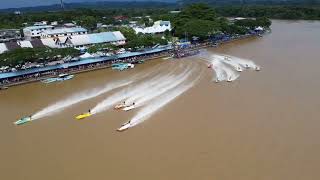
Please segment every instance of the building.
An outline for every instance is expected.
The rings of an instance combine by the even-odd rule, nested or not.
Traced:
[[[16,41],[21,39],[21,33],[19,29],[3,29],[5,30],[0,30],[0,42]]]
[[[138,35],[138,33],[149,34],[163,33],[168,30],[169,31],[171,31],[172,30],[170,21],[163,21],[162,20],[154,22],[154,25],[150,27],[143,28],[139,27],[134,28],[135,31]]]
[[[126,43],[126,39],[120,31],[116,31],[114,32],[105,32],[99,33],[87,34],[68,36],[61,37],[47,38],[41,39],[42,43],[46,46],[53,48],[62,48],[69,47],[80,48],[92,45],[99,44],[108,44],[108,43],[116,45],[123,45]]]
[[[42,21],[40,22],[36,22],[35,21],[34,26],[43,26],[48,25],[48,21]]]
[[[55,26],[59,25],[58,24],[58,22],[56,21],[54,21],[50,23],[50,25]]]
[[[182,11],[171,11],[168,13],[173,14],[178,14]]]
[[[46,30],[50,30],[54,29],[54,26],[48,25],[42,25],[40,26],[30,26],[23,29],[23,33],[26,40],[30,40],[35,38],[39,38],[41,37],[41,33]]]
[[[117,31],[113,32],[107,32],[88,34],[75,35],[65,36],[52,37],[46,38],[41,39],[35,38],[31,40],[18,41],[14,42],[10,42],[0,43],[0,54],[2,53],[20,48],[36,48],[40,47],[61,48],[68,48],[66,47],[79,48],[86,47],[97,44],[111,44],[119,46],[119,45],[123,45],[126,43],[126,39],[120,31]]]
[[[63,26],[67,28],[72,28],[77,27],[77,25],[73,23],[65,23]]]
[[[4,52],[8,51],[8,49],[5,44],[6,43],[0,43],[0,54],[4,53]]]
[[[45,30],[40,34],[41,36],[39,37],[44,38],[56,37],[71,36],[76,35],[87,34],[87,29],[80,27],[74,27],[72,28],[60,28]]]
[[[21,15],[21,11],[14,11],[14,14],[17,15]]]

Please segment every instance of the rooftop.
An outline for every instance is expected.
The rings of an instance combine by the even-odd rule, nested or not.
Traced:
[[[59,34],[72,33],[83,32],[87,32],[87,29],[80,27],[76,27],[74,28],[60,28],[49,30],[44,31],[44,33],[48,34],[49,35]]]
[[[44,25],[42,26],[31,26],[23,28],[26,30],[32,30],[43,29],[46,28],[44,29],[50,28],[54,28],[54,26],[48,25]]]

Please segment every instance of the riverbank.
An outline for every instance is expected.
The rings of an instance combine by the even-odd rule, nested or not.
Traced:
[[[48,74],[38,75],[37,74],[33,76],[21,79],[22,80],[18,79],[11,81],[8,82],[10,83],[5,83],[0,86],[1,87],[8,87],[26,84],[29,83],[40,81],[49,78],[56,77],[57,75],[62,73],[75,74],[83,73],[91,71],[99,70],[111,67],[113,63],[98,63],[96,64],[92,64],[87,66],[83,66],[76,68],[61,69],[61,70],[52,71]],[[126,60],[118,61],[116,62],[129,63],[135,63],[138,61],[142,61],[140,60],[147,61],[162,58],[167,57],[170,55],[168,53],[164,53],[155,56],[143,58],[140,58],[133,61],[131,60]]]
[[[200,43],[191,45],[187,48],[180,49],[176,49],[168,48],[161,51],[149,54],[144,54],[142,53],[136,56],[125,58],[117,58],[110,60],[103,60],[91,63],[77,65],[74,67],[61,67],[53,70],[49,70],[42,72],[35,71],[34,73],[20,75],[6,78],[7,79],[1,79],[0,83],[0,87],[7,87],[14,86],[40,81],[48,78],[55,77],[61,73],[76,74],[91,71],[107,68],[111,67],[112,64],[121,62],[126,63],[135,63],[141,60],[145,61],[167,57],[171,56],[174,54],[184,54],[189,52],[193,52],[198,50],[210,47],[216,47],[220,45],[233,42],[238,41],[243,39],[254,38],[262,34],[250,34],[248,35],[244,35],[230,38],[226,40],[222,40],[210,41],[204,43]],[[197,53],[190,53],[186,56],[191,56]],[[180,57],[185,57],[184,55]]]

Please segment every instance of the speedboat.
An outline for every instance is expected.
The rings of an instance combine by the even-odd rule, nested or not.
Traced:
[[[72,79],[74,76],[75,75],[64,74],[60,74],[57,79],[57,81],[63,81]]]
[[[243,71],[241,67],[239,66],[238,65],[237,70],[238,72],[242,72]]]
[[[260,71],[261,70],[259,66],[256,66],[255,69],[256,71]]]
[[[125,108],[126,107],[125,103],[120,103],[122,104],[117,104],[114,108],[115,110],[119,110]]]
[[[84,113],[80,115],[76,116],[76,119],[79,120],[84,119],[88,117],[92,116],[91,112],[86,112],[88,113]]]
[[[24,117],[20,119],[13,123],[16,125],[21,125],[32,121],[32,117],[30,116],[26,117]]]
[[[250,68],[248,64],[245,64],[246,69],[249,69]]]
[[[135,108],[135,107],[134,103],[133,105],[124,107],[122,110],[125,111],[129,111]]]
[[[228,82],[232,82],[233,81],[231,76],[230,76],[227,81]]]
[[[118,127],[117,131],[120,132],[124,131],[130,128],[131,126],[131,122],[130,121],[126,123],[124,123],[119,129]]]
[[[220,79],[218,78],[217,77],[215,81],[216,83],[220,82]]]
[[[4,87],[0,87],[0,90],[7,90],[9,88],[5,86]]]

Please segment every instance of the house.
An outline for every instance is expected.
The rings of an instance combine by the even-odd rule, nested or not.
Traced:
[[[42,32],[46,30],[50,30],[54,29],[54,26],[48,25],[43,25],[39,26],[30,26],[23,29],[23,33],[26,40],[30,40],[36,38],[40,38]]]
[[[0,30],[0,42],[16,41],[21,39],[21,33],[19,29],[2,29],[4,30]]]
[[[0,54],[4,53],[4,52],[8,51],[8,49],[5,44],[6,43],[0,43]]]
[[[120,22],[128,19],[128,17],[126,16],[117,16],[113,17],[115,19],[113,20],[119,21],[120,21]]]
[[[73,23],[66,23],[65,22],[64,27],[69,28],[77,27],[77,25]]]
[[[87,34],[87,29],[80,27],[74,27],[72,28],[58,28],[46,30],[42,31],[40,35],[41,35],[41,38],[57,37],[70,36],[76,35]]]
[[[47,25],[48,21],[42,21],[40,22],[36,22],[35,21],[34,26],[42,26]]]
[[[138,33],[149,34],[163,33],[168,30],[169,31],[171,31],[172,30],[170,21],[164,21],[161,20],[154,22],[154,25],[150,27],[143,28],[139,27],[134,28],[135,31],[138,35]]]

